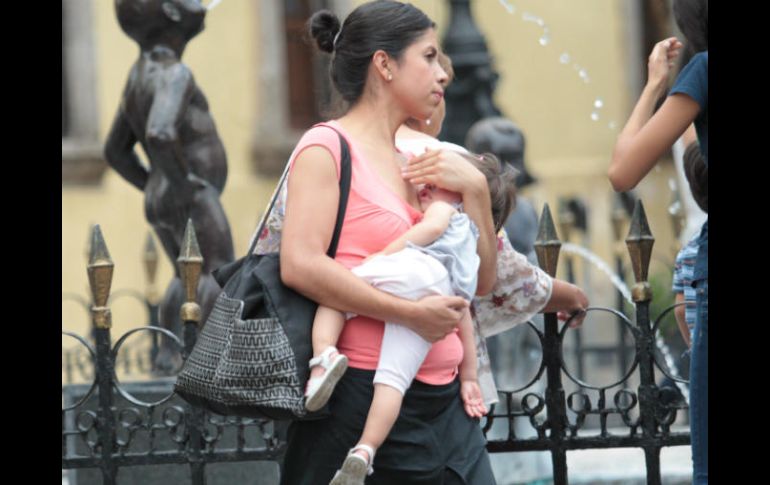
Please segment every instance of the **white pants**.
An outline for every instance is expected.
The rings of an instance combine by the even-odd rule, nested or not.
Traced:
[[[452,295],[448,272],[444,266],[432,257],[412,248],[406,248],[393,254],[378,256],[351,270],[355,274],[376,288],[399,297],[411,300],[417,300],[430,295]],[[397,323],[386,322],[377,370],[373,382],[388,385],[404,394],[413,381],[432,344],[410,329]]]

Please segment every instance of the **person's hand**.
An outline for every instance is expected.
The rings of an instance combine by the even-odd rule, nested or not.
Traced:
[[[460,193],[464,195],[473,190],[482,190],[487,187],[485,176],[469,161],[457,152],[450,150],[441,149],[439,150],[427,150],[422,154],[411,158],[402,170],[402,177],[414,185],[423,184],[432,184],[443,189]]]
[[[671,37],[657,43],[654,47],[648,59],[648,83],[658,94],[662,94],[665,89],[669,74],[676,60],[683,45],[676,37]]]
[[[469,305],[468,301],[460,297],[454,296],[431,295],[416,301],[417,309],[415,316],[409,327],[426,340],[433,343],[444,338],[455,330],[459,324],[465,309]]]
[[[488,411],[485,406],[480,388],[476,380],[463,380],[461,383],[461,397],[463,401],[465,410],[468,415],[473,418],[479,418],[487,414]]]
[[[586,295],[580,287],[571,284],[572,295],[565,308],[557,312],[557,318],[561,321],[566,321],[574,316],[574,319],[569,323],[570,328],[579,328],[582,324],[586,315],[585,311],[589,305],[589,301]]]

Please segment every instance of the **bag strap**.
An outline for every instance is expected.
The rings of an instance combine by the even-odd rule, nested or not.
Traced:
[[[339,135],[341,153],[340,174],[339,187],[340,185],[340,196],[334,233],[328,250],[327,255],[333,258],[335,257],[348,200],[351,180],[351,157],[348,143],[344,136],[335,128],[327,124],[318,124],[333,130]],[[288,175],[290,164],[288,163],[275,190],[270,204],[267,210],[263,216],[259,228],[248,252],[247,256],[253,254],[262,233],[267,220],[281,192],[282,187]]]

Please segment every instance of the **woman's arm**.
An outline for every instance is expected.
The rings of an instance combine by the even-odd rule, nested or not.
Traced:
[[[356,276],[343,266],[326,255],[333,233],[339,199],[339,188],[335,163],[329,151],[318,145],[306,149],[297,156],[288,181],[288,192],[281,244],[281,276],[283,283],[315,301],[329,307],[375,318],[404,324],[431,342],[440,340],[454,330],[462,316],[462,311],[468,304],[463,298],[452,296],[430,296],[415,302],[399,298],[375,289]]]
[[[497,241],[492,218],[491,204],[488,186],[484,175],[472,164],[460,155],[450,150],[434,150],[410,159],[403,172],[404,178],[414,184],[431,183],[441,188],[462,194],[464,211],[477,226],[480,233],[477,248],[480,261],[477,295],[484,295],[491,291],[496,281],[497,251]]]
[[[557,312],[559,319],[566,320],[573,315],[576,315],[574,319],[569,325],[573,328],[581,326],[585,317],[585,311],[589,305],[589,301],[582,289],[570,283],[554,278],[553,283],[551,298],[541,311],[543,313],[550,313]]]
[[[676,94],[668,97],[658,111],[653,115],[656,101],[665,91],[670,68],[682,45],[677,39],[672,37],[656,44],[650,56],[648,63],[649,74],[647,83],[626,125],[619,136],[614,148],[608,175],[614,190],[619,192],[633,189],[652,168],[665,151],[671,147],[698,115],[700,108],[697,102],[685,94]]]

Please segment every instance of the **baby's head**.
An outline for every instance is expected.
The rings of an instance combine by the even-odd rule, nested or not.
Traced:
[[[684,154],[683,159],[684,171],[692,193],[693,198],[697,204],[704,212],[708,213],[708,169],[697,142],[692,142],[687,148]]]
[[[488,184],[490,196],[493,222],[495,227],[495,233],[499,232],[503,227],[506,220],[515,207],[516,187],[515,183],[518,171],[508,163],[503,163],[494,155],[490,153],[485,153],[480,155],[472,154],[462,155],[484,174]]]
[[[502,227],[515,206],[515,194],[516,190],[515,181],[518,172],[507,163],[501,163],[494,155],[487,153],[482,155],[468,154],[460,154],[484,174],[488,184],[490,196],[493,222],[496,234]],[[439,188],[428,183],[418,191],[419,198],[422,210],[425,211],[432,202],[439,200],[452,204],[463,202],[460,193],[454,192]]]
[[[453,205],[462,203],[462,195],[459,193],[440,188],[432,184],[425,184],[417,190],[421,209],[424,212],[434,201],[441,201]]]

